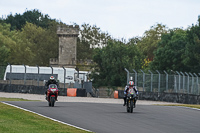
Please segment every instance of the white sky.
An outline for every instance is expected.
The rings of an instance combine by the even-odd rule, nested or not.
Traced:
[[[159,23],[166,25],[169,29],[175,28],[179,28],[183,27],[184,29],[193,24],[196,24],[198,19],[198,15],[200,15],[200,0],[0,0],[0,17],[11,14],[15,15],[17,13],[22,14],[27,10],[37,9],[44,14],[49,14],[50,18],[60,20],[67,24],[71,24],[76,23],[79,25],[86,23],[100,27],[101,31],[109,33],[112,37],[119,39],[123,38],[128,39],[138,36],[142,36],[145,31],[150,29],[150,27]]]

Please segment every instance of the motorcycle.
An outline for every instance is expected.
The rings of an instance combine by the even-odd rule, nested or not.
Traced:
[[[128,112],[132,113],[133,112],[133,108],[135,108],[135,102],[137,99],[136,93],[135,92],[132,86],[130,89],[129,87],[129,90],[127,94],[126,104],[127,112],[130,113]]]
[[[55,101],[57,100],[58,94],[58,90],[59,92],[57,85],[55,84],[50,84],[48,89],[47,92],[47,99],[49,106],[54,107]]]

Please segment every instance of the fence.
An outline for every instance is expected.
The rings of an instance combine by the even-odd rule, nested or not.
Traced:
[[[126,68],[125,70],[127,73],[127,84],[130,79],[130,77],[132,77],[135,84],[140,91],[147,92],[159,92],[176,93],[191,94],[200,95],[200,82],[199,77],[200,73],[196,74],[196,73],[178,72],[177,70],[174,74],[169,74],[165,71],[160,71],[156,70],[155,72],[148,70],[148,73],[146,73],[142,70],[137,71],[133,69],[131,74]]]
[[[88,93],[92,93],[92,83],[87,81],[87,73],[74,71],[74,70],[70,68],[44,67],[38,67],[40,66],[31,67],[23,65],[9,65],[8,67],[6,66],[0,66],[0,91],[7,90],[5,91],[11,92],[17,90],[16,86],[19,88],[23,86],[24,89],[29,90],[30,90],[30,85],[33,88],[44,88],[45,83],[49,78],[49,77],[53,75],[54,77],[60,81],[59,86],[60,89],[61,87],[64,91],[67,88],[85,88]],[[36,89],[36,91],[38,90],[40,89]],[[17,92],[21,92],[20,90]],[[38,93],[40,93],[39,90]]]
[[[75,68],[54,67],[43,67],[35,66],[17,65],[10,65],[6,66],[0,66],[0,80],[8,80],[11,82],[14,80],[24,80],[24,85],[26,85],[26,82],[30,80],[33,80],[38,82],[39,85],[39,82],[44,81],[49,79],[49,77],[53,75],[55,78],[56,79],[60,81],[58,82],[65,83],[74,83],[79,80],[80,82],[87,81],[87,77],[88,73],[87,71],[83,71],[79,72],[80,71],[73,69]]]

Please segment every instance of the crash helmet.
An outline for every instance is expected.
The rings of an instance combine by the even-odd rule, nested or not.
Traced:
[[[129,86],[132,87],[133,87],[134,83],[133,81],[129,81]]]
[[[54,77],[52,76],[50,76],[50,80],[54,80]]]

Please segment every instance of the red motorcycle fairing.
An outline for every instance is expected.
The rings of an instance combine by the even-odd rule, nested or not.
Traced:
[[[58,96],[58,90],[57,85],[53,84],[51,84],[50,83],[49,88],[47,91],[47,98],[48,96],[47,100],[50,101],[50,97],[55,97],[56,100]]]

